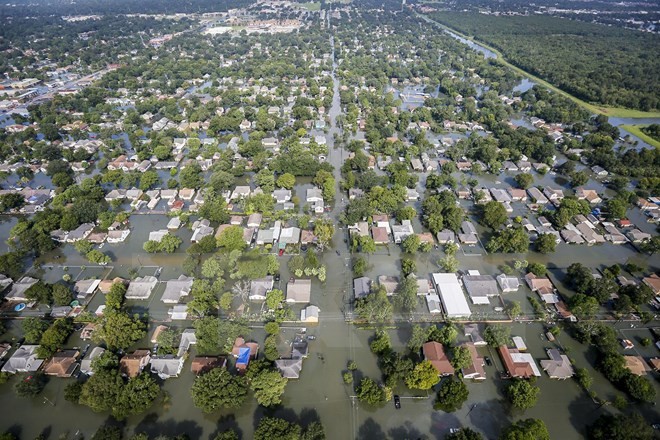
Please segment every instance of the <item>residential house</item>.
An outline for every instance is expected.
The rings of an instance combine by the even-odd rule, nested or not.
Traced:
[[[570,378],[574,375],[574,370],[567,355],[563,355],[556,349],[547,349],[549,360],[540,360],[541,368],[546,371],[551,379],[558,379],[562,380]]]
[[[191,243],[197,243],[205,237],[213,235],[214,231],[214,228],[210,226],[210,221],[206,219],[199,219],[193,223],[192,227],[193,229],[193,233],[191,239]]]
[[[630,355],[624,356],[625,363],[625,367],[633,374],[639,376],[644,376],[648,374],[651,370],[647,364],[642,356]]]
[[[297,279],[293,278],[287,283],[286,292],[286,303],[309,303],[311,296],[311,279]]]
[[[498,285],[494,277],[490,275],[467,275],[463,277],[463,283],[473,304],[488,305],[490,304],[489,298],[499,295]]]
[[[394,295],[398,287],[399,283],[399,277],[382,275],[377,278],[378,284],[384,288],[388,296]]]
[[[236,358],[235,367],[241,373],[245,371],[250,361],[256,359],[259,349],[259,345],[255,342],[246,342],[243,337],[236,337],[232,351],[232,355]]]
[[[320,310],[317,306],[311,305],[301,310],[301,316],[300,318],[301,322],[310,323],[319,323],[319,318]]]
[[[66,239],[67,242],[76,242],[84,239],[88,237],[91,233],[95,226],[94,224],[90,223],[84,223],[79,226],[74,230],[69,232]]]
[[[292,197],[292,193],[291,190],[285,189],[277,189],[273,191],[272,195],[275,200],[277,204],[282,204],[290,201]]]
[[[231,200],[238,200],[246,198],[250,196],[251,192],[251,190],[249,186],[237,186],[231,194],[230,199]]]
[[[547,186],[543,189],[543,193],[549,201],[553,202],[557,202],[562,200],[564,198],[564,194],[562,190],[557,188],[553,188],[551,187]]]
[[[401,225],[394,225],[391,227],[394,238],[395,243],[399,244],[407,237],[414,234],[414,231],[410,220],[403,220]]]
[[[170,308],[167,313],[170,319],[174,321],[175,320],[186,320],[188,317],[188,310],[186,304],[177,304]]]
[[[605,169],[601,167],[596,165],[596,166],[591,167],[592,172],[598,176],[600,177],[604,177],[608,175],[609,174]]]
[[[364,191],[358,188],[351,188],[348,190],[348,194],[349,200],[353,200],[357,198],[365,196],[364,195]]]
[[[598,204],[602,202],[601,198],[595,190],[586,189],[582,187],[578,187],[575,191],[575,195],[578,200],[587,200],[591,204]]]
[[[135,350],[133,353],[125,355],[119,360],[119,370],[122,375],[130,378],[137,377],[149,363],[151,359],[151,354],[149,350]]]
[[[38,359],[36,353],[39,346],[37,345],[21,345],[5,363],[0,370],[1,372],[10,374],[35,372],[40,368],[43,363],[43,359]]]
[[[498,284],[503,292],[507,293],[508,292],[513,292],[518,290],[520,286],[520,282],[518,278],[504,274],[499,274],[496,278]]]
[[[655,273],[651,275],[643,278],[642,282],[646,285],[653,291],[654,295],[660,295],[660,277],[659,275]]]
[[[14,283],[9,293],[4,297],[8,301],[27,301],[27,297],[25,296],[25,292],[32,286],[40,280],[25,276],[27,277],[23,277]]]
[[[470,324],[464,324],[464,333],[466,337],[469,337],[473,345],[478,346],[486,346],[487,344],[482,335],[482,331],[480,325],[477,323]]]
[[[301,357],[296,359],[279,359],[275,360],[275,365],[278,370],[283,377],[290,379],[298,379],[300,375],[302,368],[303,360]]]
[[[96,279],[77,280],[74,286],[74,291],[78,300],[83,300],[92,294],[98,287],[101,281],[101,280]]]
[[[389,235],[387,228],[383,227],[376,227],[371,227],[371,232],[373,240],[374,240],[375,244],[387,244],[390,242]]]
[[[322,190],[318,188],[312,188],[307,190],[306,195],[306,203],[309,204],[313,212],[319,214],[324,212],[324,200],[322,194]]]
[[[262,214],[258,213],[252,213],[248,218],[247,223],[247,227],[250,228],[256,228],[260,227],[262,220]]]
[[[80,354],[78,350],[61,350],[54,354],[48,363],[44,367],[43,371],[45,374],[62,378],[66,378],[71,377],[76,369],[78,368],[77,359]]]
[[[533,201],[537,204],[547,204],[549,201],[545,195],[537,188],[536,187],[532,187],[527,190],[527,192],[532,200]]]
[[[81,361],[80,365],[80,369],[81,373],[91,376],[93,373],[92,362],[96,359],[103,355],[106,350],[103,348],[98,346],[93,348],[88,356]]]
[[[507,346],[503,345],[497,349],[501,358],[508,376],[514,378],[529,378],[533,376],[541,377],[541,374],[532,356],[528,353],[520,353],[514,349],[509,349]]]
[[[126,299],[137,300],[145,300],[149,298],[152,291],[158,282],[157,278],[153,276],[146,276],[144,277],[138,277],[131,281],[127,289],[125,296]]]
[[[461,345],[466,347],[470,353],[471,361],[470,365],[462,369],[463,377],[466,379],[478,380],[480,381],[486,379],[486,373],[484,367],[485,365],[484,358],[480,357],[478,353],[474,343],[467,342]]]
[[[166,356],[156,356],[152,358],[150,364],[151,364],[150,369],[152,373],[157,375],[163,380],[174,377],[178,377],[182,370],[186,358],[169,355]]]
[[[434,341],[423,343],[422,350],[424,359],[430,362],[437,371],[439,376],[446,376],[453,375],[455,371],[444,351],[443,345]]]
[[[168,234],[170,232],[166,229],[160,229],[162,230],[151,231],[149,234],[149,241],[154,241],[160,243],[164,236]]]
[[[249,299],[252,301],[265,301],[267,293],[272,290],[274,285],[274,278],[270,275],[264,278],[250,281],[250,288]]]
[[[647,233],[643,232],[638,229],[634,229],[628,232],[627,232],[626,236],[634,243],[641,243],[647,240],[651,240],[651,235]]]
[[[444,229],[444,230],[438,232],[436,236],[437,239],[439,244],[456,243],[456,236],[454,232],[448,229]]]
[[[167,304],[175,304],[179,303],[182,297],[187,296],[190,292],[193,284],[194,278],[181,275],[176,279],[170,280],[166,282],[166,286],[162,296],[161,301]]]
[[[356,300],[362,298],[363,298],[371,293],[371,285],[372,281],[367,277],[360,277],[353,280],[354,292],[354,296]]]
[[[226,357],[220,356],[197,356],[192,359],[191,366],[191,372],[196,375],[200,375],[208,372],[216,368],[226,368],[226,364],[227,362]]]
[[[294,227],[288,227],[286,228],[282,228],[279,235],[279,241],[280,245],[292,244],[296,244],[300,242],[301,231],[300,228]]]
[[[520,201],[525,202],[527,199],[527,194],[525,190],[524,189],[510,188],[507,190],[509,194],[512,201]]]

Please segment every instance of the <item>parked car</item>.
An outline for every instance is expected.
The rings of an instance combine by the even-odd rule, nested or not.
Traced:
[[[491,359],[487,356],[483,358],[485,359],[484,360],[487,365],[490,366],[492,365],[492,363]]]
[[[280,249],[278,253],[279,256],[283,256],[284,252],[284,249]]]
[[[394,398],[394,404],[396,409],[400,409],[401,407],[400,397],[398,395],[394,395],[393,400]]]

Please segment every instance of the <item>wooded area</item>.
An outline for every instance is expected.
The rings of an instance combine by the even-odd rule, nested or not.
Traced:
[[[585,101],[617,107],[626,107],[648,111],[660,108],[660,44],[656,35],[549,17],[500,17],[463,13],[443,12],[432,15],[434,19],[499,49],[510,63],[544,79]]]

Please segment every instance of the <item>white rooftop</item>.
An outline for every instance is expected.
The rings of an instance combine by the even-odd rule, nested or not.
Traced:
[[[433,273],[432,278],[442,302],[446,313],[448,317],[467,317],[472,313],[466,298],[460,285],[458,279],[454,273]]]

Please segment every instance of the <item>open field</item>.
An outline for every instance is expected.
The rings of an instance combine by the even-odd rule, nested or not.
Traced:
[[[619,127],[627,131],[633,135],[636,136],[645,142],[657,148],[660,148],[660,142],[656,140],[644,133],[641,129],[645,125],[623,125]]]

